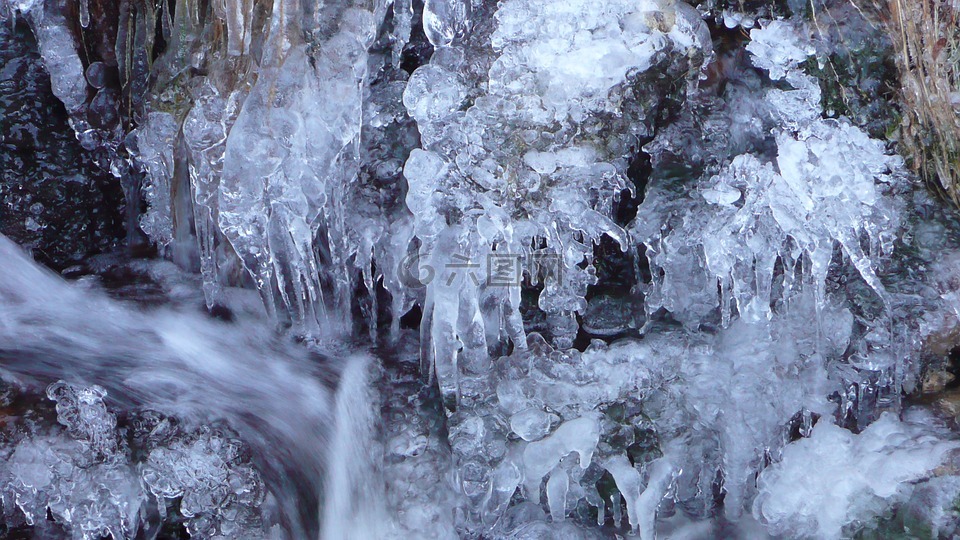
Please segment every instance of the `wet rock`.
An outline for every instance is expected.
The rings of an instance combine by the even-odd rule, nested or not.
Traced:
[[[121,209],[123,197],[119,181],[98,167],[81,145],[69,124],[64,106],[53,95],[48,74],[43,66],[35,40],[25,22],[19,21],[13,29],[8,24],[0,25],[0,231],[31,251],[38,260],[61,270],[89,255],[109,250],[118,245],[123,231]],[[98,114],[115,114],[106,105]]]

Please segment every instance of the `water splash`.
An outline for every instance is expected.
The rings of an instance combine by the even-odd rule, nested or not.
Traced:
[[[322,539],[331,540],[386,539],[394,527],[385,506],[385,487],[380,469],[383,458],[382,442],[377,441],[380,403],[372,384],[372,371],[377,367],[370,357],[356,356],[346,360],[346,365],[341,377],[336,397],[334,413],[336,423],[327,453],[327,471]]]

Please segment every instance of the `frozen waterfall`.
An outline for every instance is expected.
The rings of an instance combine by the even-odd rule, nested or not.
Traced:
[[[880,27],[890,14],[854,0],[561,0],[0,0],[0,537],[97,539],[691,538],[949,538],[960,533],[960,226],[956,211],[919,182],[897,144],[908,113],[897,108],[892,45]]]

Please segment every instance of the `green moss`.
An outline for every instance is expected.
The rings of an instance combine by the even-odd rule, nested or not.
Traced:
[[[818,80],[822,95],[821,103],[824,117],[831,118],[846,117],[869,132],[873,138],[882,138],[895,131],[901,120],[895,106],[896,72],[891,60],[891,49],[881,42],[865,43],[862,48],[854,50],[850,49],[836,51],[824,58],[811,58],[801,66],[805,72]]]
[[[183,119],[193,106],[193,100],[187,87],[187,83],[193,78],[186,72],[181,72],[175,76],[168,82],[156,90],[153,96],[150,100],[150,105],[149,110],[169,113],[179,120]]]
[[[791,0],[699,0],[693,4],[701,10],[706,9],[718,14],[726,10],[736,13],[752,14],[757,16],[766,18],[777,17],[787,17],[793,14],[790,8]]]
[[[850,536],[856,540],[925,540],[936,538],[930,525],[909,512],[895,510],[862,527]]]

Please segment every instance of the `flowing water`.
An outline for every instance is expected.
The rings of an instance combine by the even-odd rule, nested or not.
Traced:
[[[175,282],[181,294],[166,294],[161,305],[143,305],[144,297],[156,304],[156,293],[148,297],[136,284],[121,293],[123,301],[110,297],[108,289],[68,282],[30,260],[19,246],[0,236],[0,255],[5,267],[0,280],[0,358],[3,380],[29,393],[65,380],[81,388],[103,388],[109,410],[148,411],[173,417],[184,427],[223,424],[241,439],[273,500],[264,502],[264,522],[273,522],[279,527],[241,532],[243,537],[259,534],[289,538],[396,538],[403,529],[388,512],[379,388],[384,374],[373,355],[345,344],[335,349],[293,342],[272,331],[258,302],[245,302],[242,294],[231,303],[229,321],[218,320],[197,309],[199,290],[177,270],[161,266],[158,276]],[[184,463],[167,462],[169,474],[203,474],[203,456],[186,454],[171,456]],[[106,416],[86,418],[86,428],[112,431],[117,424]],[[117,535],[106,512],[86,517],[105,530]],[[417,390],[423,385],[417,376],[393,378],[393,383]],[[387,395],[409,401],[409,390],[387,388]],[[56,487],[27,484],[23,487],[43,490]],[[61,424],[70,425],[58,407]],[[154,427],[159,436],[174,437]],[[425,439],[412,444],[427,447]],[[58,489],[70,489],[65,481]]]
[[[0,246],[4,266],[0,286],[2,301],[0,356],[9,379],[38,388],[60,380],[105,388],[110,403],[119,407],[153,409],[194,423],[224,419],[253,448],[255,460],[272,492],[286,499],[278,501],[287,526],[295,536],[307,535],[319,526],[318,512],[326,454],[333,432],[334,397],[325,380],[335,379],[344,361],[308,353],[303,347],[281,341],[257,321],[218,322],[200,313],[163,308],[147,311],[72,286],[28,259],[19,247],[3,237]]]

